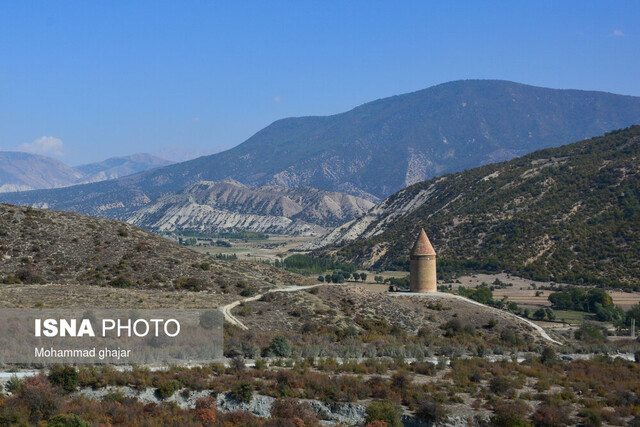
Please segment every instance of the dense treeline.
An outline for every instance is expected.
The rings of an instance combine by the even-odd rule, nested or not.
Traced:
[[[295,254],[286,258],[282,261],[276,260],[275,267],[284,267],[286,270],[301,274],[318,274],[333,270],[339,270],[348,273],[352,273],[357,270],[357,266],[353,264],[340,262],[330,258],[323,258],[325,257],[315,258],[307,255],[299,254]]]
[[[640,305],[636,305],[626,312],[619,307],[614,306],[612,298],[604,290],[596,288],[592,288],[587,291],[581,288],[573,287],[563,291],[551,293],[548,298],[555,308],[563,310],[576,310],[595,314],[597,320],[608,322],[613,322],[616,327],[625,327],[631,325],[631,319],[635,319],[640,325]]]
[[[477,168],[417,184],[391,196],[391,201],[411,201],[420,192],[431,190],[429,198],[420,208],[398,219],[384,232],[369,240],[359,240],[344,246],[337,252],[340,258],[354,262],[366,263],[374,253],[383,255],[372,264],[374,268],[408,269],[408,252],[420,228],[425,228],[438,254],[439,275],[472,271],[504,271],[537,280],[584,284],[640,290],[640,125],[626,129],[612,132],[600,137],[556,148],[542,150],[510,161]]]
[[[185,237],[191,237],[205,239],[218,239],[220,238],[242,240],[246,241],[251,240],[266,240],[270,236],[266,233],[247,231],[230,232],[208,233],[192,230],[177,230],[179,231],[166,232],[161,234],[184,236]]]

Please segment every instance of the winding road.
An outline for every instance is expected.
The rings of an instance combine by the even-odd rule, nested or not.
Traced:
[[[324,285],[328,286],[327,284],[320,284],[301,286],[291,286],[271,289],[264,293],[243,299],[235,301],[220,308],[226,321],[239,327],[244,330],[250,329],[231,313],[231,310],[242,303],[255,301],[263,297],[266,293],[279,292],[291,292],[308,289]]]

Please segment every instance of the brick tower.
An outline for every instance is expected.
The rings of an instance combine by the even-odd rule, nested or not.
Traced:
[[[423,228],[417,238],[410,252],[410,288],[411,292],[424,293],[432,293],[437,292],[436,265],[436,253],[427,236]]]

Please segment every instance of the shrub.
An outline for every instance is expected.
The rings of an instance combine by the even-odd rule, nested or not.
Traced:
[[[548,365],[553,364],[556,360],[556,354],[552,347],[545,347],[542,352],[541,359],[540,358],[541,363]]]
[[[585,341],[590,342],[596,342],[601,341],[605,339],[603,332],[603,328],[590,322],[586,322],[581,325],[579,329],[575,331],[574,335],[577,340]]]
[[[569,414],[570,409],[566,406],[562,406],[546,403],[542,403],[538,407],[534,414],[532,416],[532,420],[535,427],[560,427],[571,424]]]
[[[162,399],[166,399],[172,396],[180,387],[180,383],[176,380],[170,380],[165,377],[161,377],[155,382],[156,392],[157,396]]]
[[[245,287],[247,288],[243,288],[239,294],[241,296],[245,297],[249,297],[253,296],[256,292],[254,288],[250,287]]]
[[[263,426],[264,420],[246,411],[235,411],[232,412],[220,414],[220,421],[222,425],[229,426],[258,427]]]
[[[260,371],[261,371],[267,368],[268,366],[268,364],[266,360],[264,359],[257,359],[256,361],[255,359],[254,369]]]
[[[239,381],[234,383],[231,390],[231,395],[235,400],[239,402],[250,403],[252,399],[253,395],[253,388],[252,384],[245,381]]]
[[[500,338],[503,343],[508,344],[514,346],[520,345],[522,344],[522,340],[514,330],[507,328],[506,328],[501,331]]]
[[[237,356],[232,359],[230,364],[230,368],[237,373],[244,371],[246,367],[244,358],[241,356]]]
[[[287,398],[274,400],[270,413],[272,418],[281,419],[290,419],[288,420],[298,419],[302,421],[304,426],[308,426],[310,427],[319,425],[319,421],[317,416],[308,403],[304,402],[300,402],[295,399]]]
[[[6,392],[7,391],[11,393],[14,394],[18,393],[24,384],[24,379],[17,376],[14,373],[5,385]]]
[[[428,399],[420,405],[416,411],[416,417],[418,420],[428,424],[434,424],[438,423],[446,417],[447,413],[446,409],[440,403],[432,399]]]
[[[50,418],[47,424],[47,427],[91,427],[92,424],[88,422],[79,416],[74,414],[60,414]]]
[[[68,392],[71,392],[75,390],[78,384],[78,373],[76,369],[72,366],[54,365],[50,370],[48,378],[52,385],[56,385]]]
[[[178,289],[184,289],[195,292],[200,291],[205,288],[206,283],[201,279],[194,277],[184,277],[175,280],[175,284]]]
[[[42,276],[33,270],[29,268],[22,268],[17,271],[15,277],[23,283],[28,284],[37,284],[44,283],[44,280]]]
[[[197,399],[195,404],[196,418],[204,425],[210,425],[216,423],[217,420],[216,417],[217,401],[215,397],[211,396],[207,396],[205,397],[201,397]]]
[[[292,352],[292,348],[290,343],[286,337],[282,335],[277,335],[279,336],[274,337],[270,344],[268,348],[268,352],[272,355],[278,357],[289,357]]]
[[[583,425],[590,427],[598,427],[602,425],[602,417],[599,411],[594,408],[585,408],[579,413],[583,418]]]
[[[61,405],[61,397],[59,391],[54,387],[51,384],[44,375],[38,375],[27,379],[17,395],[30,411],[30,421],[34,423],[42,419],[46,419],[58,412]]]
[[[123,276],[118,276],[110,281],[109,284],[110,286],[118,288],[127,288],[131,286],[132,286],[132,282],[127,278]]]
[[[389,427],[402,427],[401,414],[401,408],[393,402],[387,401],[378,401],[370,403],[366,410],[366,422],[371,423],[377,420],[384,421]]]
[[[493,393],[498,394],[505,394],[510,390],[512,386],[511,381],[507,378],[499,375],[495,375],[490,381],[489,384],[489,388]]]
[[[529,410],[529,406],[525,403],[521,401],[517,401],[513,402],[500,402],[493,406],[495,414],[490,420],[490,425],[497,427],[525,427],[530,425],[528,421],[524,418]]]

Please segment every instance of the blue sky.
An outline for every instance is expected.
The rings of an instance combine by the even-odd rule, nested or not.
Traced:
[[[0,6],[0,150],[28,150],[50,155],[74,165],[137,152],[178,153],[184,149],[196,153],[214,152],[235,146],[275,120],[291,116],[336,114],[373,99],[414,91],[451,80],[477,78],[503,79],[547,87],[598,90],[640,96],[640,36],[636,21],[640,15],[640,1],[529,1],[500,2],[294,1],[228,2],[202,1],[94,1],[34,2],[5,0]]]

